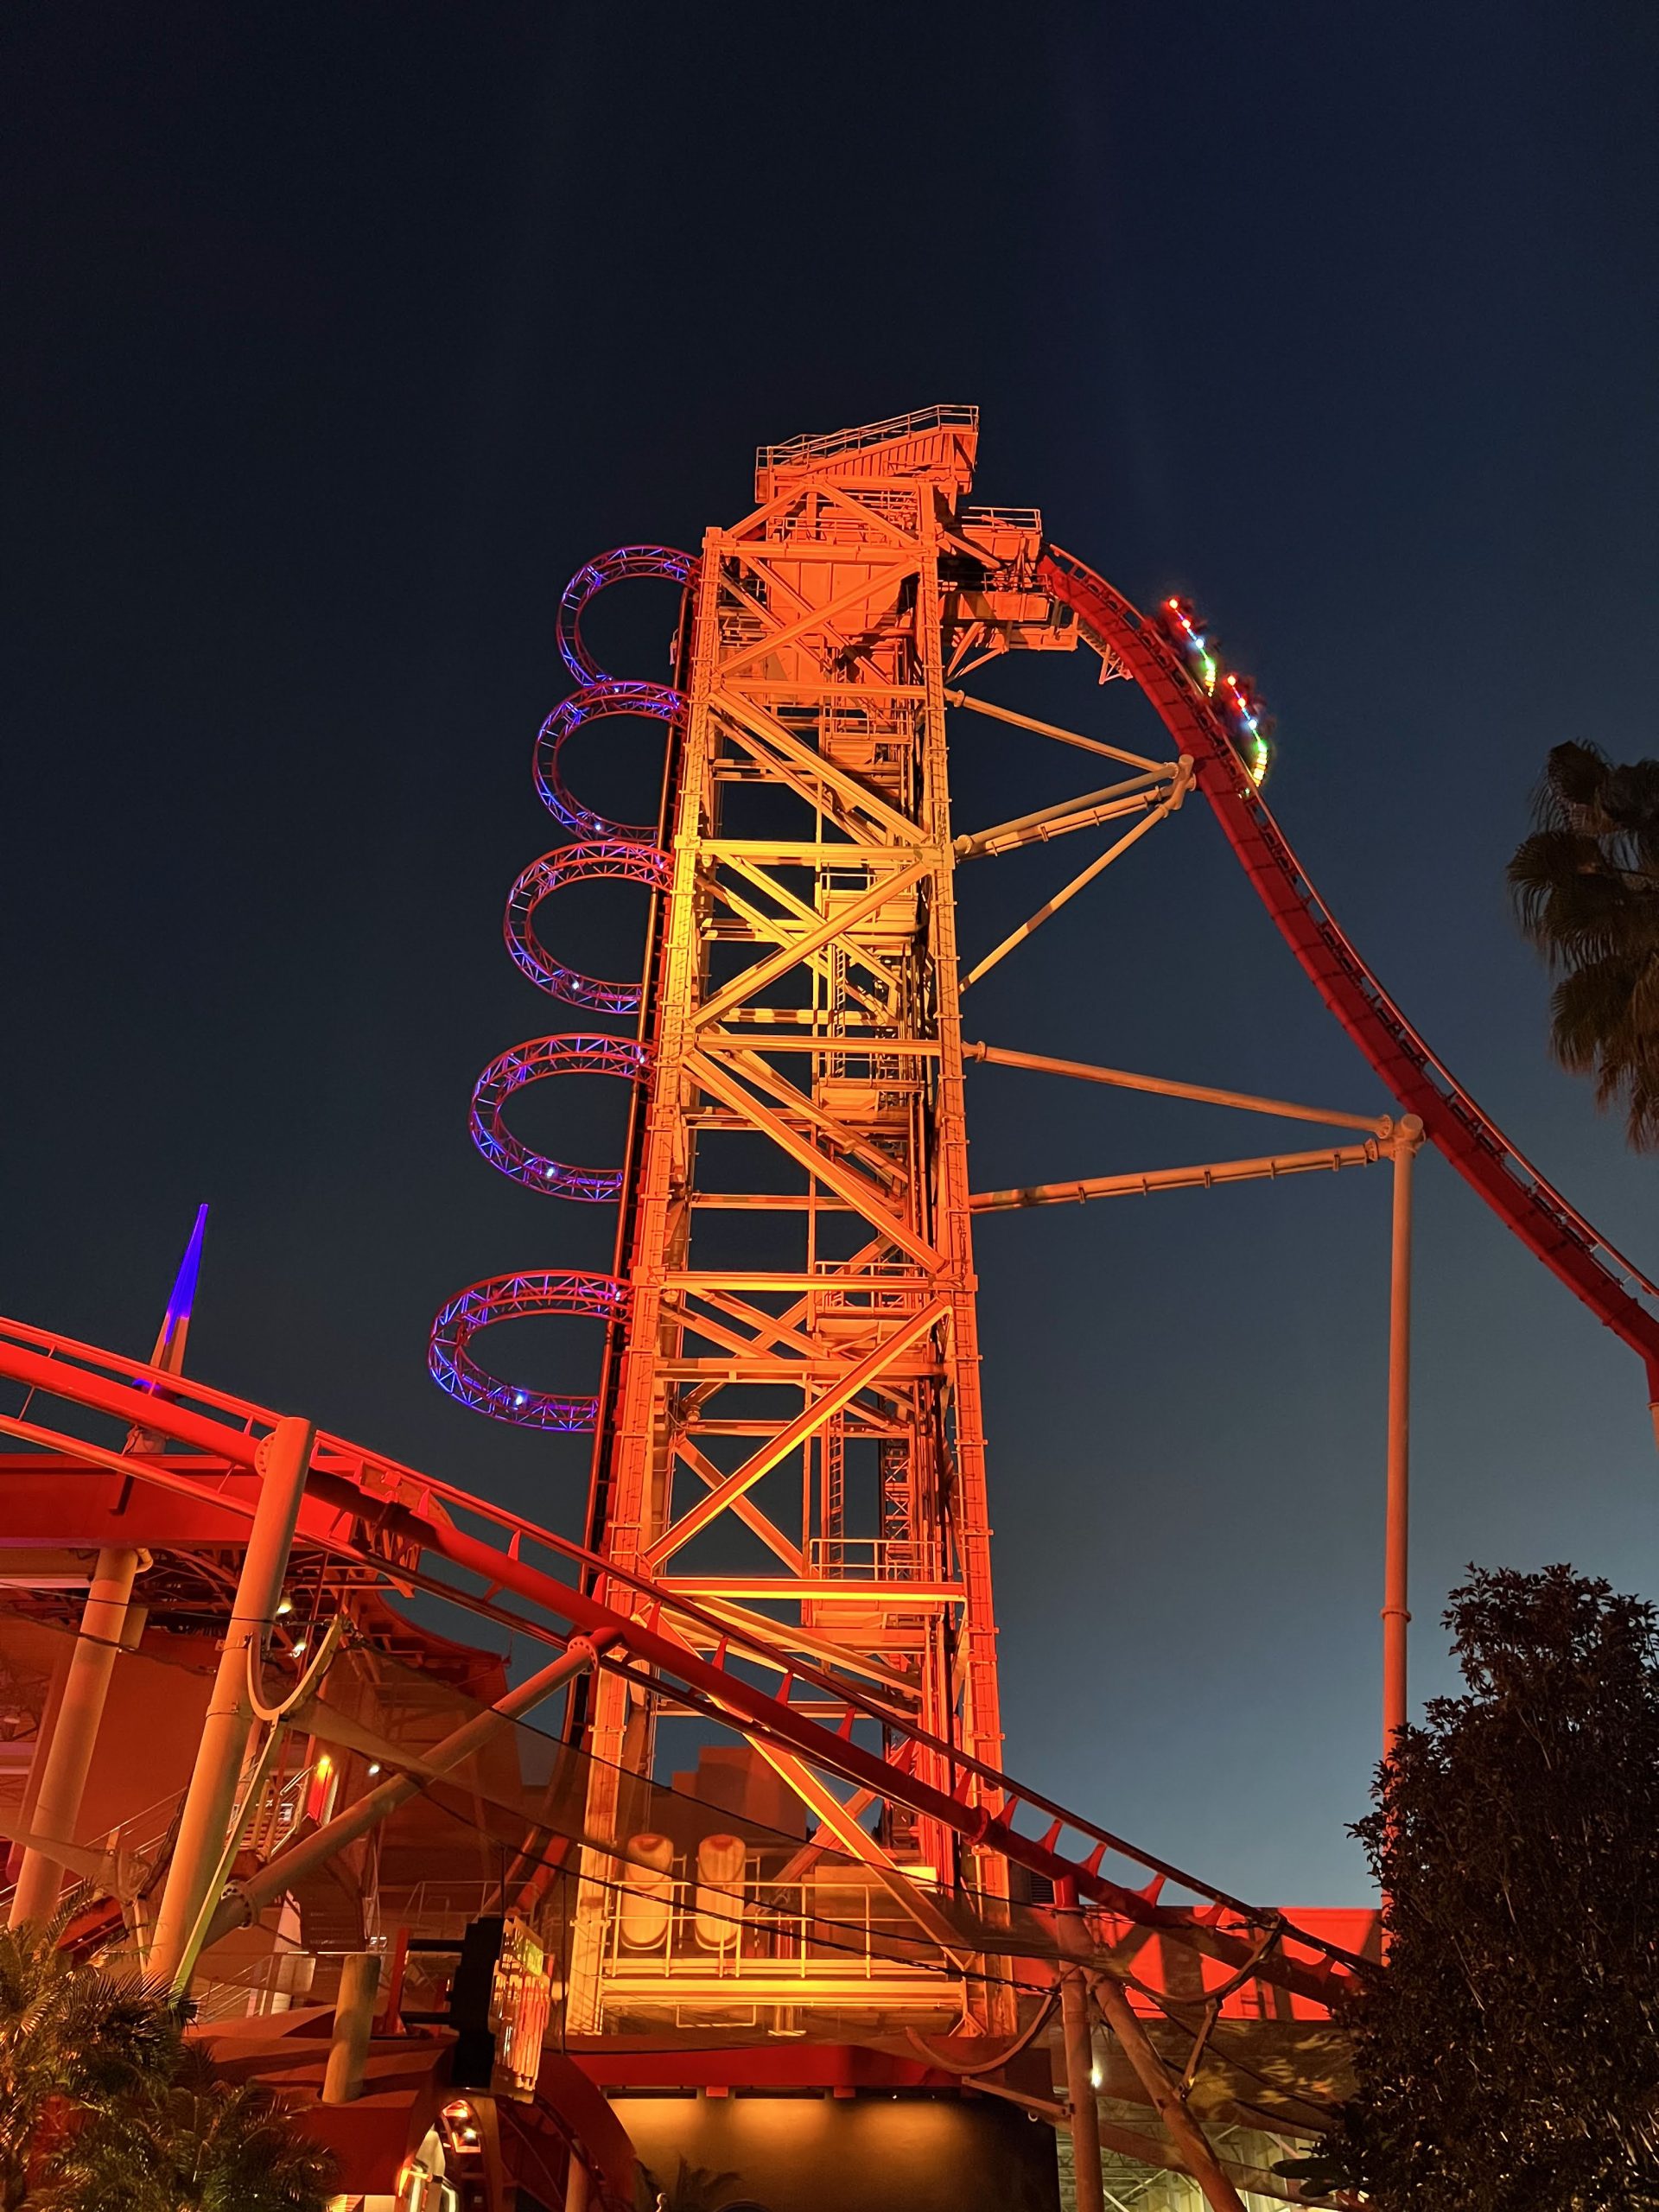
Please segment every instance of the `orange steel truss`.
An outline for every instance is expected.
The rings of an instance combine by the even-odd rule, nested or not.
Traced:
[[[23,1851],[12,1923],[43,1916],[73,1868],[161,1980],[178,1986],[408,1801],[556,1691],[570,1698],[550,1779],[473,1805],[497,1904],[529,1915],[560,1971],[561,2033],[613,2082],[789,2084],[795,2037],[977,2088],[1071,2128],[1080,2205],[1099,2208],[1090,2002],[1125,2061],[1105,2084],[1158,2112],[1169,2143],[1116,2132],[1117,2146],[1197,2175],[1215,2212],[1240,2202],[1187,2109],[1198,2082],[1243,2124],[1318,2129],[1342,2057],[1332,2008],[1375,1936],[1368,1913],[1287,1920],[1183,1873],[1003,1772],[971,1231],[973,1213],[1392,1162],[1383,1744],[1404,1720],[1412,1160],[1432,1142],[1501,1218],[1643,1362],[1659,1425],[1659,1293],[1504,1139],[1362,963],[1266,807],[1267,725],[1180,599],[1146,616],[1081,561],[1046,542],[1036,511],[971,505],[977,410],[939,408],[760,452],[754,511],[690,555],[627,546],[586,565],[564,594],[559,647],[581,688],[543,725],[537,785],[572,838],[519,875],[506,914],[513,959],[551,997],[639,1026],[531,1039],[493,1060],[474,1094],[474,1140],[500,1171],[550,1194],[621,1205],[613,1275],[530,1271],[468,1286],[437,1315],[429,1362],[442,1388],[497,1420],[596,1436],[585,1543],[182,1375],[200,1222],[150,1363],[0,1319],[0,1378],[26,1394],[0,1421],[8,1580],[55,1627],[55,1567],[95,1554],[68,1693],[41,1730],[29,1821],[0,1821]],[[1400,1111],[1362,1115],[963,1040],[959,995],[1191,797],[1208,805],[1296,960]],[[371,1654],[423,1637],[386,1599],[417,1592],[561,1654],[372,1789],[400,1746],[353,1736],[365,1794],[295,1841],[258,1848],[257,1782],[350,1630]],[[976,1061],[1345,1131],[1340,1144],[969,1193],[963,1071]],[[140,1573],[232,1624],[147,1905],[78,1824],[123,1614]],[[946,707],[991,717],[1109,761],[1116,782],[964,836],[950,822]],[[997,653],[1085,646],[1154,710],[1173,755],[1156,760],[974,697],[959,678]],[[956,863],[1110,824],[1105,848],[963,976],[955,940]],[[505,1126],[504,1106],[526,1084],[565,1072],[620,1075],[635,1090],[622,1168],[578,1168],[532,1152]],[[632,713],[664,725],[670,745],[656,836],[582,807],[560,781],[559,746],[585,723]],[[653,912],[644,985],[588,977],[539,945],[534,913],[561,884],[606,876],[650,889]],[[684,584],[675,688],[605,676],[581,642],[581,608],[610,582],[648,575]],[[609,1325],[596,1396],[535,1392],[490,1374],[470,1347],[498,1319],[583,1313]],[[670,1787],[657,1772],[658,1720],[683,1715],[743,1738]],[[1068,2088],[1064,2107],[1009,2073],[1054,2021]],[[359,1893],[414,1910],[377,1859]],[[268,1662],[289,1694],[264,1700]],[[302,1592],[305,1634],[282,1632]]]
[[[672,857],[643,1025],[652,1066],[635,1131],[623,1250],[631,1303],[623,1344],[603,1390],[589,1542],[621,1570],[800,1649],[864,1671],[925,1734],[994,1769],[1001,1753],[963,1084],[944,684],[950,651],[967,626],[1020,614],[952,586],[951,564],[982,577],[988,550],[1034,564],[1041,527],[964,509],[976,444],[976,410],[945,408],[856,432],[762,450],[753,513],[707,536],[681,657],[688,708],[669,772],[664,822]],[[795,1758],[764,1750],[842,1847],[888,1872],[922,1866],[995,1897],[1007,1895],[1007,1865],[930,1821],[887,1807],[875,1837]],[[652,1710],[608,1676],[599,1684],[588,1737],[601,1792],[652,1764]],[[982,1784],[944,1751],[889,1741],[911,1771],[972,1805]],[[592,1805],[590,1829],[615,1832],[616,1805]]]

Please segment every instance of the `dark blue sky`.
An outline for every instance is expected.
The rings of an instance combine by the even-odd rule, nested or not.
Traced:
[[[1548,747],[1569,735],[1651,752],[1659,626],[1659,22],[1638,0],[1478,7],[668,6],[32,10],[9,17],[8,657],[0,1308],[107,1344],[146,1345],[198,1198],[213,1201],[194,1369],[574,1528],[584,1454],[494,1429],[438,1397],[422,1366],[430,1313],[460,1283],[514,1265],[604,1263],[609,1222],[493,1178],[465,1139],[466,1096],[484,1061],[550,1020],[499,944],[506,885],[556,835],[530,787],[531,739],[565,684],[551,642],[556,590],[591,551],[646,537],[682,543],[744,511],[755,443],[954,398],[983,409],[980,497],[1043,506],[1051,531],[1135,596],[1192,592],[1279,716],[1271,799],[1316,881],[1412,1018],[1516,1139],[1635,1258],[1659,1264],[1658,1176],[1544,1056],[1545,981],[1510,924],[1501,875]],[[1342,1824],[1363,1811],[1376,1729],[1387,1185],[1375,1173],[991,1220],[980,1238],[1010,1767],[1150,1845],[1263,1898],[1338,1903],[1363,1879]],[[1414,1578],[1419,1691],[1445,1683],[1435,1613],[1463,1562],[1574,1564],[1659,1595],[1659,1478],[1638,1365],[1431,1160],[1421,1175]],[[1388,1103],[1321,1011],[1196,806],[970,995],[970,1034],[1367,1110]],[[1267,1128],[979,1070],[972,1077],[978,1186],[1257,1150]],[[957,816],[970,827],[1086,785],[1038,747],[963,733]],[[963,942],[980,950],[1060,877],[1065,850],[981,866],[963,885]],[[1038,666],[997,670],[987,690],[1128,734],[1138,703]]]

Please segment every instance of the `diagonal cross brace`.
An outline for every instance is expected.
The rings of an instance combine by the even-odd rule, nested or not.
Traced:
[[[949,1301],[937,1298],[897,1327],[880,1345],[850,1368],[829,1390],[805,1405],[798,1414],[658,1537],[645,1554],[646,1570],[653,1573],[788,1454],[815,1433],[949,1313]]]

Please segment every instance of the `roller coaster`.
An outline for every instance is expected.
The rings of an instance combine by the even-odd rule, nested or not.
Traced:
[[[54,1910],[66,1871],[79,1881],[79,1939],[268,2018],[285,1912],[356,1853],[351,1940],[385,1955],[374,2063],[426,2037],[437,2082],[375,2204],[622,2204],[641,2143],[702,2150],[686,2097],[910,2095],[1020,2124],[1018,2186],[952,2202],[1055,2202],[1029,2141],[1061,2130],[1077,2204],[1099,2209],[1113,2156],[1190,2177],[1214,2210],[1290,2198],[1261,2145],[1314,2132],[1342,2082],[1340,1999],[1376,1948],[1370,1914],[1287,1914],[1234,1897],[1027,1787],[1005,1770],[998,1708],[970,1223],[987,1210],[1391,1160],[1396,1178],[1385,1725],[1402,1719],[1410,1155],[1426,1138],[1548,1268],[1640,1357],[1659,1400],[1659,1291],[1508,1142],[1376,982],[1319,896],[1267,805],[1268,717],[1184,601],[1143,612],[1046,536],[1036,511],[972,505],[977,410],[949,406],[760,451],[753,510],[691,554],[630,545],[587,563],[559,602],[556,645],[575,686],[537,737],[534,786],[565,836],[511,886],[505,946],[522,974],[586,1025],[504,1049],[477,1080],[469,1128],[484,1160],[531,1194],[618,1207],[617,1264],[607,1274],[537,1266],[480,1278],[441,1306],[427,1353],[438,1387],[491,1420],[595,1439],[583,1541],[182,1372],[194,1266],[149,1361],[0,1320],[0,1376],[26,1395],[1,1421],[6,1583],[31,1632],[61,1631],[14,1836],[14,1924]],[[963,1037],[959,994],[1197,791],[1305,973],[1399,1109],[1370,1119],[976,1044]],[[1310,1151],[989,1192],[968,1186],[964,1072],[987,1061],[1342,1127],[1357,1141]],[[155,1840],[99,1848],[84,1808],[111,1679],[145,1643],[132,1593],[165,1586],[178,1656],[192,1622],[217,1621],[220,1642],[199,1678],[200,1735]],[[464,2078],[457,2039],[397,1995],[423,1955],[460,1957],[470,1927],[532,1929],[541,2066],[509,2083]],[[982,714],[1109,760],[1113,784],[965,836],[950,818],[947,713]],[[1016,713],[962,688],[992,656],[1084,649],[1150,702],[1172,749],[1159,758]],[[964,977],[956,951],[954,872],[971,859],[1105,826],[1106,849]],[[456,1705],[414,1747],[328,1684],[378,1665],[466,1672],[435,1606],[487,1650],[545,1649],[539,1671]],[[527,1087],[569,1074],[617,1077],[632,1102],[624,1158],[600,1167],[563,1162],[512,1134],[507,1107]],[[666,757],[657,823],[613,822],[574,795],[564,748],[612,717],[661,725]],[[543,938],[553,893],[597,879],[636,886],[651,910],[642,976],[596,979]],[[680,589],[672,685],[612,677],[588,648],[582,618],[600,592],[645,577]],[[575,1314],[602,1324],[606,1347],[592,1389],[554,1391],[495,1372],[478,1340],[501,1322]],[[492,1841],[485,1907],[413,1939],[430,1885],[410,1805],[423,1796]],[[486,1761],[558,1694],[547,1787],[533,1798]],[[658,1732],[672,1717],[732,1747],[666,1783]],[[306,1986],[339,2028],[357,1984],[315,1943]],[[777,2203],[887,2202],[779,2180]],[[222,1962],[264,1928],[260,1972]]]

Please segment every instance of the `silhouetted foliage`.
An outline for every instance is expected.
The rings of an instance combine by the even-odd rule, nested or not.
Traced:
[[[43,2212],[323,2212],[331,2191],[332,2161],[321,2146],[304,2137],[273,2094],[258,2085],[227,2082],[198,2047],[186,2046],[168,2078],[146,2082],[90,2117],[54,2164],[52,2185],[40,2196]]]
[[[1594,1076],[1599,1103],[1624,1103],[1630,1143],[1638,1150],[1659,1149],[1659,760],[1615,766],[1592,745],[1565,744],[1552,749],[1535,806],[1535,828],[1513,856],[1507,871],[1522,928],[1562,978],[1553,995],[1551,1045],[1556,1058],[1570,1071]]]
[[[676,2180],[672,2187],[665,2187],[657,2176],[642,2164],[636,2172],[636,2199],[639,2212],[716,2212],[729,2202],[729,2189],[739,2179],[735,2174],[693,2166],[683,2156],[678,2159]]]
[[[66,1915],[51,1923],[0,1930],[0,2209],[10,2212],[24,2204],[53,2144],[78,2114],[101,2111],[149,2079],[164,2078],[180,2054],[181,2022],[177,2011],[139,1986],[80,1963],[59,1948]]]
[[[1358,2089],[1313,2158],[1286,2166],[1308,2186],[1363,2190],[1376,2212],[1599,2212],[1659,2205],[1659,1649],[1654,1608],[1559,1566],[1537,1573],[1472,1570],[1445,1615],[1466,1687],[1463,1695],[1434,1699],[1379,1775],[1376,1809],[1356,1827],[1385,1896],[1388,1960],[1351,2005]]]
[[[59,1947],[66,1915],[51,1924],[0,1931],[0,2212],[39,2207],[41,2212],[323,2212],[329,2193],[331,2162],[321,2147],[309,2142],[269,2090],[222,2080],[204,2052],[184,2039],[189,2008],[132,1979],[119,1979],[78,1960]]]

